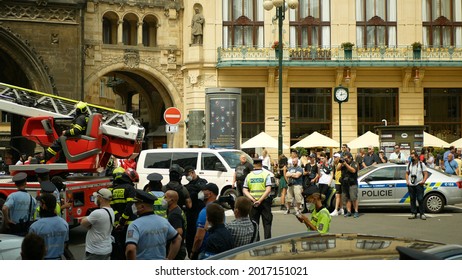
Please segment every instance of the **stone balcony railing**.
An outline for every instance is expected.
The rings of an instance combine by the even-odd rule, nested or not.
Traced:
[[[368,65],[372,62],[378,66],[391,65],[400,66],[405,65],[428,66],[432,65],[462,67],[462,48],[450,47],[422,47],[420,55],[415,54],[411,46],[385,47],[361,48],[357,47],[353,47],[350,57],[341,47],[336,46],[327,48],[312,46],[307,47],[285,47],[283,50],[283,63],[288,66],[292,65],[297,66],[307,65],[311,66],[340,65]],[[245,65],[249,66],[254,65],[276,65],[278,61],[275,50],[268,47],[257,47],[237,46],[239,47],[218,48],[218,67]]]

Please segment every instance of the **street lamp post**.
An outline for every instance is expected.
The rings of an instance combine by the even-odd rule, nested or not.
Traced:
[[[266,0],[263,2],[263,6],[268,12],[274,7],[276,7],[276,17],[278,20],[278,37],[279,35],[278,44],[278,77],[279,81],[278,85],[279,89],[278,94],[278,155],[281,155],[283,151],[282,118],[283,120],[282,111],[282,103],[283,95],[282,97],[283,85],[282,77],[283,73],[282,71],[283,49],[283,22],[285,18],[286,4],[286,0]],[[298,0],[287,0],[287,6],[292,9],[296,9],[298,6]]]

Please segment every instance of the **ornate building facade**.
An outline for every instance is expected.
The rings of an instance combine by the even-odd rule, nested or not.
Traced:
[[[132,112],[142,121],[147,131],[146,148],[160,147],[164,143],[172,147],[182,147],[188,145],[184,121],[180,123],[178,134],[166,134],[162,115],[166,107],[179,107],[185,120],[190,110],[205,110],[205,88],[232,87],[242,88],[242,142],[264,130],[273,137],[278,137],[278,109],[282,106],[284,144],[293,144],[315,130],[339,141],[340,133],[339,119],[341,114],[344,143],[383,123],[398,125],[426,125],[429,132],[450,142],[462,137],[462,0],[408,0],[299,0],[298,9],[286,11],[283,26],[283,104],[278,103],[278,64],[273,46],[278,39],[278,22],[274,11],[264,11],[263,4],[268,1],[226,0],[143,0],[12,1],[0,0],[0,81]],[[342,106],[342,115],[332,95],[333,88],[341,84],[349,88],[350,100]],[[422,42],[420,58],[415,56],[412,47],[413,42]],[[342,44],[348,42],[354,44],[350,56],[345,54]]]

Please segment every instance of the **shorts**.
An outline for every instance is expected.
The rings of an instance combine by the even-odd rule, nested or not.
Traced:
[[[294,185],[288,187],[287,194],[286,203],[289,203],[295,199],[295,203],[303,203],[303,198],[302,194],[303,188],[301,185]]]
[[[358,187],[357,185],[353,185],[351,186],[343,186],[342,193],[343,196],[345,196],[345,198],[348,202],[348,200],[352,201],[356,201],[358,198]]]
[[[335,186],[336,194],[340,194],[341,196],[342,192],[342,188],[341,184],[335,184]]]

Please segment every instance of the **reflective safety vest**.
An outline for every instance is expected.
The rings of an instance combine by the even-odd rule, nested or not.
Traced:
[[[150,193],[155,196],[157,197],[157,199],[154,203],[154,213],[159,216],[166,218],[167,218],[167,209],[163,208],[162,204],[163,204],[164,199],[165,195],[163,192],[159,191],[151,191]]]
[[[40,217],[40,206],[37,206],[37,207],[34,213],[33,218],[35,220],[39,219]],[[58,203],[56,203],[55,212],[57,216],[61,217],[61,205]]]
[[[264,171],[263,169],[262,172],[258,174],[255,174],[254,171],[251,172],[247,175],[246,180],[250,193],[256,200],[260,199],[265,192],[266,190],[266,180],[269,175],[270,174]]]

